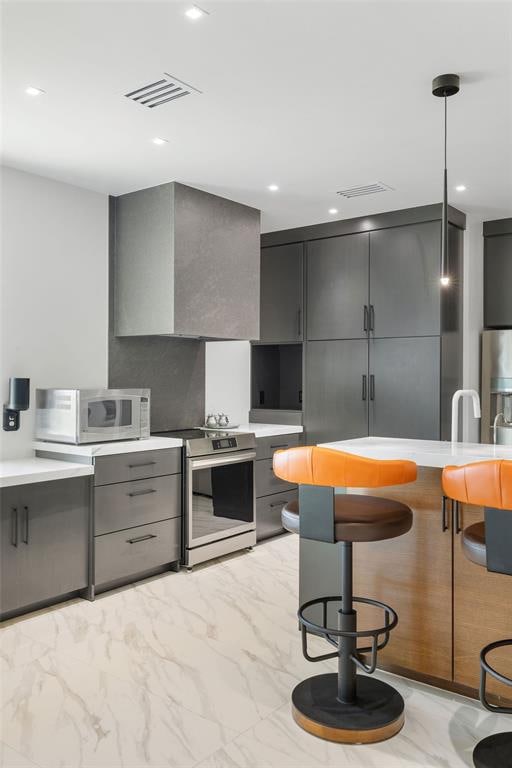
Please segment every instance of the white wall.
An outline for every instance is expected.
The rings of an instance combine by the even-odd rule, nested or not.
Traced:
[[[206,342],[206,400],[205,404],[206,414],[224,412],[229,416],[231,423],[247,423],[250,406],[250,343],[246,341]]]
[[[463,387],[475,389],[480,393],[480,339],[483,326],[483,237],[482,233],[483,225],[482,219],[468,214],[464,236],[464,261],[463,328]],[[463,440],[473,442],[480,442],[480,421],[474,420],[471,402],[467,398],[463,405]]]
[[[103,195],[9,168],[2,168],[2,229],[0,322],[1,328],[0,385],[4,403],[7,399],[9,376],[31,377],[31,402],[29,411],[21,413],[21,426],[18,432],[1,432],[0,457],[4,459],[30,455],[34,429],[35,387],[84,387],[107,386],[108,274],[108,197]]]

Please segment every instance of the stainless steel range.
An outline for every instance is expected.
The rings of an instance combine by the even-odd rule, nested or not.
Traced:
[[[254,466],[256,454],[256,442],[253,433],[231,433],[223,431],[214,432],[198,429],[157,433],[161,436],[176,437],[184,440],[184,562],[187,567],[254,545],[256,541]]]

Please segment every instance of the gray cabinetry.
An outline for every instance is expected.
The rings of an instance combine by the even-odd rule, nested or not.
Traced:
[[[123,195],[115,199],[114,315],[116,336],[165,335],[227,339],[257,339],[259,335],[259,294],[260,212],[247,206],[174,182]]]
[[[1,564],[0,609],[2,615],[16,612],[86,588],[88,584],[88,558],[90,482],[89,478],[72,478],[9,488],[1,491]]]
[[[284,532],[281,521],[281,510],[285,503],[297,498],[297,487],[276,477],[272,468],[272,459],[275,451],[296,446],[301,442],[301,434],[296,433],[257,438],[257,450],[255,470],[256,506],[256,532],[258,541]]]
[[[312,241],[307,244],[307,340],[365,338],[366,333],[368,301],[368,272],[369,234],[362,233]]]
[[[370,280],[371,330],[374,337],[393,337],[432,336],[440,334],[440,223],[435,221],[370,232]]]
[[[512,233],[499,236],[486,237],[484,249],[484,327],[489,328],[512,328],[512,320],[512,237]],[[512,231],[512,219],[509,226]]]
[[[308,443],[324,442],[361,437],[368,434],[368,403],[369,391],[368,368],[368,344],[366,340],[339,340],[337,341],[311,341],[306,344],[306,423]]]
[[[369,419],[369,434],[376,436],[439,440],[440,425],[440,337],[418,337],[411,338],[376,339],[370,342]]]
[[[294,342],[302,340],[303,315],[302,309],[303,273],[303,243],[261,249],[261,288],[260,311],[260,340],[264,342]]]
[[[94,587],[96,592],[136,578],[178,562],[181,557],[182,495],[181,449],[173,448],[153,451],[144,451],[97,458],[95,464],[94,519]]]

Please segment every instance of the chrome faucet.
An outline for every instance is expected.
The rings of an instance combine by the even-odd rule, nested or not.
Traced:
[[[473,410],[474,418],[478,419],[481,418],[481,411],[479,395],[474,389],[462,389],[455,392],[452,399],[452,410],[451,433],[451,442],[458,442],[458,416],[459,410],[458,406],[460,398],[468,396],[472,398],[473,404]]]

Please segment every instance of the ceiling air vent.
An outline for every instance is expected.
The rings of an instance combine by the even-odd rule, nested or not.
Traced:
[[[337,192],[337,194],[347,199],[363,196],[370,195],[381,192],[389,191],[393,191],[393,188],[380,182],[376,182],[371,184],[351,187]]]
[[[151,109],[162,105],[169,102],[195,93],[200,94],[201,91],[178,79],[164,72],[161,78],[155,81],[129,92],[125,94],[125,97],[142,105]]]

